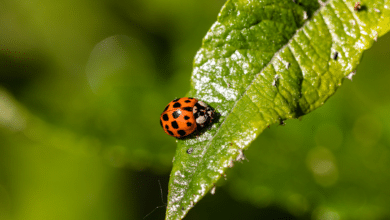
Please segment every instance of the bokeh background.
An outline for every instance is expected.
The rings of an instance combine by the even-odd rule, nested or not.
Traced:
[[[164,219],[165,207],[152,210],[166,202],[169,176],[176,145],[175,139],[166,135],[160,127],[158,118],[166,104],[173,99],[184,96],[189,88],[193,57],[201,45],[201,40],[215,20],[224,0],[153,0],[109,1],[73,0],[60,2],[45,0],[25,0],[11,1],[1,0],[0,5],[0,219],[12,220],[39,219],[140,219]],[[348,80],[324,106],[298,120],[287,121],[285,126],[274,125],[265,131],[246,152],[249,162],[237,163],[218,184],[215,195],[208,195],[191,210],[185,219],[307,219],[390,219],[390,171],[390,62],[390,35],[386,34],[365,53],[352,82]]]

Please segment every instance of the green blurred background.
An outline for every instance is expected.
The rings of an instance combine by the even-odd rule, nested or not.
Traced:
[[[169,175],[176,145],[175,139],[166,135],[160,127],[158,118],[166,104],[173,99],[184,96],[189,88],[193,57],[201,45],[201,40],[214,22],[224,1],[189,0],[185,1],[171,0],[94,1],[86,0],[59,2],[44,0],[3,1],[0,6],[0,219],[142,219],[156,207],[162,205],[159,180],[162,186],[162,195],[166,203]],[[352,82],[348,80],[324,106],[299,120],[286,121],[286,126],[270,126],[252,145],[246,153],[249,162],[239,163],[227,173],[226,180],[219,181],[215,196],[208,195],[191,210],[185,219],[390,219],[390,171],[390,91],[388,85],[390,81],[390,35],[386,34],[366,52]],[[159,208],[145,219],[164,219],[165,209]]]

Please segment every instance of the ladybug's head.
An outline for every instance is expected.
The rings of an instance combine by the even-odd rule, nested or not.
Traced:
[[[197,125],[201,128],[202,128],[208,125],[212,121],[214,113],[214,110],[209,106],[205,103],[201,101],[198,101],[195,105],[193,109],[193,113],[196,120]]]

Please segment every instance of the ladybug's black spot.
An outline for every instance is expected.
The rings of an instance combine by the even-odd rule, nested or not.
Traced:
[[[174,136],[173,132],[172,132],[169,130],[166,131],[172,136]]]
[[[188,99],[183,102],[187,103],[190,103],[192,101]]]
[[[164,121],[168,121],[169,119],[168,115],[166,114],[164,114],[163,117],[162,117]]]
[[[192,97],[188,97],[188,99],[194,99]]]
[[[186,120],[190,119],[190,117],[186,116],[183,118]]]
[[[165,127],[168,131],[169,127],[168,124],[167,126],[166,124]]]
[[[191,112],[193,111],[193,108],[191,107],[185,107],[181,109],[183,109],[183,110]]]
[[[183,130],[178,130],[178,134],[181,136],[185,136],[186,134],[187,133]]]
[[[181,104],[177,102],[173,105],[174,108],[178,108],[181,107]]]
[[[162,128],[163,126],[161,119],[160,118],[160,124]]]
[[[180,108],[179,110],[173,112],[172,114],[173,118],[176,118],[174,119],[178,118],[181,114]]]
[[[165,107],[164,112],[169,108],[169,104]]]
[[[204,116],[205,113],[203,112],[198,113],[201,115],[199,116]]]
[[[177,102],[180,98],[176,98],[178,99],[173,100],[173,102]]]
[[[188,122],[187,121],[187,126],[190,127],[192,126],[192,123]]]
[[[179,127],[176,121],[172,121],[171,124],[174,129],[178,129]]]

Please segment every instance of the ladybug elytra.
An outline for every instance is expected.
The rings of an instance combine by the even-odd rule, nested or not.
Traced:
[[[165,132],[171,136],[178,138],[182,138],[191,134],[198,130],[198,131],[210,124],[212,122],[214,114],[214,110],[209,106],[205,103],[197,99],[188,97],[172,100],[165,108],[160,118],[160,124],[163,128]]]

